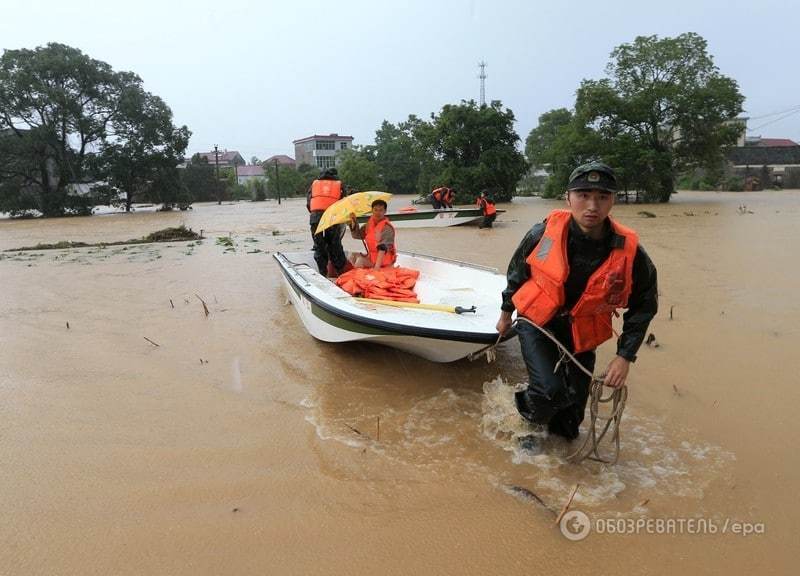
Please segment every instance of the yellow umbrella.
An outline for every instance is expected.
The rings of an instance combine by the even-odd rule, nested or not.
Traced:
[[[342,223],[347,222],[352,212],[358,216],[366,214],[370,212],[372,202],[379,199],[388,202],[392,195],[386,192],[372,191],[367,191],[349,195],[339,200],[326,209],[321,218],[316,229],[315,234],[319,234],[329,227]]]

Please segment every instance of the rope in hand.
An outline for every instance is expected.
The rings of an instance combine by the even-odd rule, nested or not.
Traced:
[[[524,317],[518,316],[512,324],[512,328],[520,322],[525,322],[535,327],[553,342],[561,352],[561,358],[556,366],[556,370],[565,356],[591,379],[589,404],[590,410],[590,420],[586,437],[580,447],[566,458],[573,463],[578,463],[586,459],[611,464],[616,464],[619,458],[620,446],[620,426],[627,398],[628,392],[626,385],[613,389],[609,395],[603,397],[603,377],[597,377],[579,362],[573,354],[554,336],[542,327]],[[599,445],[610,430],[612,434],[611,440],[614,444],[614,450],[613,457],[608,459],[602,457],[599,452]],[[487,361],[491,362],[495,356],[495,349],[501,340],[499,336],[497,342],[472,354],[468,357],[471,361],[486,353]],[[600,405],[611,403],[611,412],[606,416],[600,416]],[[602,425],[602,431],[598,434],[598,420],[605,421]]]

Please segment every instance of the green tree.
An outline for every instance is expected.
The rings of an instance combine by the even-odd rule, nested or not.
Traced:
[[[437,185],[447,185],[456,189],[458,201],[470,200],[483,189],[491,189],[496,200],[510,200],[515,191],[517,183],[527,170],[527,162],[517,148],[519,137],[513,129],[514,117],[512,110],[503,108],[501,102],[495,100],[489,106],[479,106],[473,101],[463,101],[458,105],[445,105],[428,128],[419,125],[416,131],[423,149],[427,149],[440,164],[439,174],[435,177]]]
[[[538,124],[529,134],[526,140],[525,153],[528,161],[533,167],[542,169],[549,167],[552,161],[551,151],[557,139],[562,135],[562,131],[568,128],[574,120],[572,112],[564,108],[558,108],[545,113],[539,116]]]
[[[181,170],[173,166],[170,168],[163,168],[154,172],[152,180],[148,183],[147,197],[153,202],[162,204],[161,210],[166,211],[172,210],[175,206],[185,211],[192,204],[192,197],[183,177],[185,170]]]
[[[107,63],[92,59],[77,49],[62,44],[53,43],[35,49],[6,50],[0,58],[0,131],[17,141],[5,148],[13,155],[0,158],[0,183],[13,182],[12,186],[25,195],[45,217],[65,214],[85,199],[70,193],[71,185],[101,179],[103,162],[98,162],[97,155],[106,145],[113,125],[129,95],[141,93],[141,79],[131,72],[115,72]]]
[[[41,176],[40,166],[33,160],[44,153],[41,148],[45,145],[39,141],[35,132],[31,130],[20,130],[16,132],[0,130],[0,211],[9,212],[13,217],[33,215],[41,206],[40,197],[38,193],[37,178]]]
[[[685,33],[673,38],[637,37],[634,42],[615,47],[606,70],[609,77],[601,80],[584,80],[577,93],[576,115],[582,122],[598,131],[603,142],[600,154],[616,157],[615,167],[622,169],[630,183],[644,190],[646,199],[667,202],[674,191],[676,177],[680,172],[698,167],[717,168],[723,160],[725,148],[735,143],[738,128],[728,122],[741,113],[743,99],[734,80],[721,74],[708,53],[706,40],[694,33]]]
[[[250,196],[253,201],[264,201],[267,197],[267,184],[265,178],[255,178],[247,181],[246,186]]]
[[[596,158],[600,152],[601,140],[598,133],[566,109],[557,109],[543,114],[539,117],[539,124],[531,132],[526,141],[526,152],[532,165],[539,168],[546,168],[550,175],[545,182],[540,192],[543,197],[551,198],[560,197],[566,188],[569,174],[578,165]]]
[[[396,194],[413,194],[419,192],[420,179],[428,158],[415,133],[420,124],[419,118],[412,115],[407,121],[400,123],[396,126],[387,121],[383,122],[380,128],[376,131],[375,144],[371,149],[371,154],[377,166],[379,180],[384,183],[386,190]]]
[[[312,182],[318,175],[318,171],[314,168],[308,165],[302,165],[297,169],[285,165],[270,163],[262,163],[267,181],[267,191],[270,198],[277,199],[279,193],[282,198],[304,196]]]
[[[385,187],[378,175],[378,167],[375,161],[370,158],[367,152],[357,149],[351,149],[340,152],[340,163],[338,170],[340,179],[348,186],[358,191],[379,190],[383,190]]]
[[[182,172],[182,180],[188,191],[190,198],[194,201],[212,201],[217,199],[217,184],[214,166],[210,165],[205,157],[195,154]]]
[[[117,113],[111,121],[109,133],[99,159],[108,183],[123,194],[126,211],[130,211],[131,204],[140,197],[149,196],[152,201],[157,197],[172,198],[162,193],[151,193],[154,182],[160,182],[159,186],[179,190],[185,186],[175,172],[177,166],[181,161],[191,134],[186,127],[176,128],[172,122],[172,113],[168,106],[158,97],[146,92],[139,87],[132,87],[121,95]]]

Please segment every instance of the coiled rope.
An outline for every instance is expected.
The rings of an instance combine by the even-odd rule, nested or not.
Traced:
[[[557,363],[554,371],[558,369],[563,360],[567,358],[591,379],[589,404],[590,410],[590,420],[587,433],[581,446],[566,458],[571,462],[578,463],[586,459],[609,464],[616,464],[619,458],[620,446],[620,426],[627,398],[628,392],[626,385],[612,389],[611,393],[603,397],[603,376],[597,377],[577,360],[575,356],[552,334],[542,327],[524,317],[517,317],[512,325],[512,329],[518,322],[524,322],[536,328],[556,345],[561,353],[561,357]],[[604,458],[600,455],[599,446],[610,430],[614,447],[613,458]],[[485,353],[489,362],[495,358],[495,349],[499,342],[499,337],[497,342],[471,355],[468,359],[473,360]],[[600,415],[600,405],[611,403],[610,413],[606,415]],[[601,421],[602,429],[598,435],[598,421]]]

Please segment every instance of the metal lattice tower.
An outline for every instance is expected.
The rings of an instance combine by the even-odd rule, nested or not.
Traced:
[[[485,67],[488,65],[483,61],[479,62],[480,74],[478,77],[480,78],[480,106],[485,106],[486,102],[485,95],[485,81],[487,77],[485,71]]]

